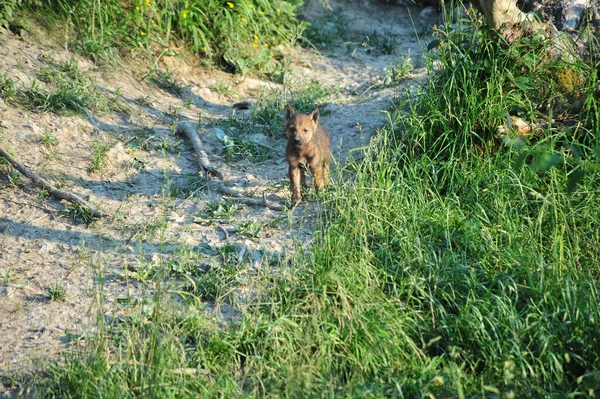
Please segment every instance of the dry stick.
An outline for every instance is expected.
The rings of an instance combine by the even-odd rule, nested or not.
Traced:
[[[92,216],[101,217],[110,216],[106,213],[97,209],[94,210],[84,199],[74,194],[58,189],[50,183],[12,158],[6,151],[0,148],[0,157],[4,158],[16,169],[22,174],[33,181],[37,185],[47,190],[50,195],[60,200],[66,200],[72,203],[81,205],[89,209]]]
[[[262,199],[254,198],[247,197],[230,188],[225,186],[222,182],[215,182],[209,182],[209,188],[213,189],[222,193],[229,196],[227,199],[239,202],[250,205],[257,206],[262,206],[275,211],[281,211],[285,209],[283,205],[269,201],[268,201],[264,195]]]
[[[223,175],[215,168],[211,165],[207,155],[205,151],[203,150],[203,146],[196,132],[196,128],[192,122],[179,122],[176,128],[177,132],[185,134],[190,141],[198,157],[198,161],[200,166],[205,173],[211,174],[217,177],[221,180],[223,179]]]
[[[196,132],[195,125],[191,122],[181,122],[177,124],[177,131],[186,135],[192,144],[195,151],[198,157],[198,161],[200,166],[203,170],[216,176],[221,180],[223,179],[222,174],[215,168],[211,165],[205,152],[203,149],[202,144]],[[225,186],[222,182],[213,181],[208,183],[208,187],[230,197],[228,199],[254,206],[262,206],[275,211],[281,211],[285,209],[284,206],[267,200],[264,196],[260,199],[247,197],[230,188]]]

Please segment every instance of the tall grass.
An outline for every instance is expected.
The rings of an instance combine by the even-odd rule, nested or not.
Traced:
[[[555,80],[553,63],[541,60],[537,68],[524,72],[521,59],[512,53],[532,49],[527,42],[504,50],[479,33],[459,30],[458,36],[444,32],[440,45],[440,67],[418,95],[401,103],[362,161],[347,167],[356,176],[350,181],[338,181],[327,199],[322,228],[310,253],[299,252],[290,264],[250,273],[243,264],[231,265],[200,270],[191,263],[187,277],[171,291],[157,291],[155,298],[122,322],[103,326],[83,354],[75,352],[64,365],[51,367],[31,391],[38,397],[374,397],[488,397],[492,398],[553,397],[597,397],[600,393],[600,300],[598,279],[600,275],[600,214],[598,161],[593,154],[598,145],[598,101],[594,89],[598,69],[562,62],[582,80],[575,98],[586,105],[570,111],[570,119],[548,121],[540,135],[520,139],[520,146],[509,146],[494,133],[508,111],[539,120],[553,111],[535,106]],[[234,306],[241,314],[225,325],[203,311],[204,282],[221,285],[217,302]],[[566,188],[573,167],[587,170],[569,193]],[[561,156],[560,162],[536,168],[536,156]],[[256,294],[241,301],[235,291],[249,288]],[[472,36],[478,43],[468,51],[461,41]],[[564,151],[581,148],[578,164]],[[170,276],[169,262],[164,263],[163,279]],[[578,115],[577,129],[569,124]],[[181,298],[171,301],[174,292]]]
[[[296,7],[302,4],[301,0],[288,1],[246,0],[221,1],[217,0],[139,0],[128,2],[117,0],[93,1],[58,0],[51,2],[32,2],[33,6],[53,30],[58,30],[70,45],[92,59],[113,62],[132,49],[141,48],[156,57],[182,44],[207,64],[213,64],[241,74],[260,70],[266,74],[279,66],[277,59],[281,55],[273,48],[281,43],[293,43],[303,30],[303,25],[295,19]]]

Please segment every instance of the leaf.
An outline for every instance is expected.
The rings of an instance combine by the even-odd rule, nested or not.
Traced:
[[[440,40],[437,39],[430,42],[427,47],[427,51],[430,51],[439,47],[441,43]]]
[[[577,158],[581,158],[582,156],[582,152],[580,147],[574,144],[570,146],[570,150],[572,154],[573,157]]]
[[[544,172],[548,171],[551,167],[555,166],[561,162],[563,158],[559,155],[554,153],[547,152],[535,157],[530,166],[533,171],[538,172]]]
[[[571,172],[568,176],[568,178],[566,190],[568,194],[572,193],[583,178],[585,174],[585,172],[582,167],[581,169],[576,169]]]
[[[518,76],[513,79],[513,81],[516,87],[522,90],[530,90],[535,89],[535,85],[531,83],[529,78],[525,76]]]
[[[529,156],[529,152],[525,151],[525,152],[520,153],[516,160],[515,161],[514,165],[514,169],[517,170],[521,168],[525,162],[526,158]]]

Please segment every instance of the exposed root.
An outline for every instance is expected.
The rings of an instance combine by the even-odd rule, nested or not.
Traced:
[[[0,148],[0,157],[5,158],[10,165],[32,181],[34,184],[43,188],[48,192],[48,194],[59,200],[65,200],[74,204],[78,204],[84,206],[90,211],[90,215],[94,217],[106,217],[111,215],[91,206],[83,199],[75,194],[59,189],[14,159],[7,153],[4,149]]]
[[[234,190],[226,186],[221,182],[214,181],[209,183],[208,187],[225,195],[228,196],[227,199],[243,203],[248,205],[257,206],[262,206],[275,211],[282,211],[287,208],[283,205],[267,200],[265,196],[261,199],[257,198],[253,198],[245,196]]]
[[[203,150],[203,146],[201,141],[196,132],[196,128],[194,123],[190,122],[181,122],[177,124],[176,129],[178,133],[183,134],[189,139],[198,157],[198,161],[200,166],[204,173],[209,174],[215,176],[221,180],[223,179],[223,176],[219,170],[212,166],[205,151]]]

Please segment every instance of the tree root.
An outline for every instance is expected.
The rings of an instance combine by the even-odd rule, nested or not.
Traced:
[[[283,205],[267,200],[265,196],[261,199],[257,198],[253,198],[245,196],[234,190],[230,188],[225,186],[222,182],[213,181],[209,183],[208,187],[225,195],[228,196],[227,199],[254,206],[262,206],[275,211],[283,211],[286,207]]]
[[[191,143],[198,158],[198,162],[200,166],[204,173],[209,174],[215,176],[221,180],[224,178],[220,171],[211,165],[207,155],[203,148],[202,142],[200,140],[196,131],[195,125],[191,122],[179,122],[176,128],[177,132],[183,134],[188,138]]]
[[[65,191],[59,189],[14,159],[7,153],[4,149],[0,148],[0,157],[6,159],[9,164],[23,175],[30,179],[34,184],[43,188],[48,192],[48,194],[59,200],[65,200],[74,204],[78,204],[85,207],[90,211],[90,215],[94,217],[107,217],[109,214],[91,206],[82,198],[75,194]]]

